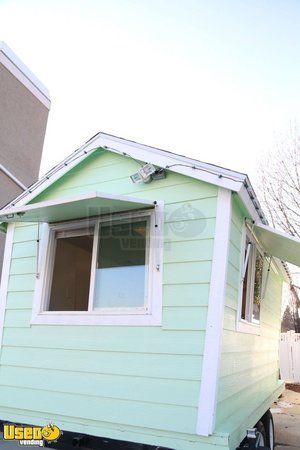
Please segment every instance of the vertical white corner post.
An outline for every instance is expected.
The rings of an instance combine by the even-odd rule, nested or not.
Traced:
[[[2,272],[0,286],[0,352],[1,354],[2,339],[3,333],[5,312],[7,296],[7,292],[8,288],[11,259],[13,245],[14,231],[15,225],[12,223],[8,225],[6,235],[5,248],[4,252]]]
[[[219,188],[217,206],[212,265],[210,287],[208,310],[203,359],[200,392],[198,407],[197,427],[196,434],[204,436],[208,436],[213,433],[215,424],[216,411],[218,388],[218,380],[222,340],[224,309],[225,305],[227,274],[232,207],[231,202],[231,190]]]

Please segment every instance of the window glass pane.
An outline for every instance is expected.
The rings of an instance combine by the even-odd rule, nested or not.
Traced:
[[[143,307],[145,303],[147,290],[148,268],[147,256],[148,250],[148,234],[149,218],[144,220],[123,221],[100,224],[99,237],[99,241],[95,285],[94,308],[133,307]]]
[[[257,250],[256,255],[255,267],[254,290],[253,304],[252,321],[255,323],[259,323],[260,316],[261,298],[262,291],[263,269],[263,257]]]
[[[76,230],[72,230],[72,237],[61,237],[63,232],[58,232],[55,237],[55,250],[51,288],[50,292],[49,311],[88,311],[88,303],[93,241],[93,237],[88,230],[85,236],[82,229],[76,234]]]
[[[247,264],[247,267],[245,273],[243,284],[242,300],[241,317],[242,319],[246,320],[247,314],[247,302],[248,294],[247,296],[248,290],[248,285],[250,281],[249,270],[251,266],[251,260],[252,246],[250,247],[250,251],[249,256],[247,262],[246,261],[247,254],[250,242],[250,241],[247,236],[246,241],[244,257],[244,262],[248,263]]]
[[[246,320],[246,315],[247,297],[248,277],[248,271],[247,269],[245,276],[243,285],[242,300],[241,318],[245,320]]]

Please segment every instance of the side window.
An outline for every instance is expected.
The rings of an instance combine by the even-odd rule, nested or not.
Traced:
[[[246,238],[242,275],[242,289],[240,315],[241,320],[249,323],[256,324],[260,324],[260,315],[262,295],[263,276],[264,266],[264,257],[253,238],[247,233]]]

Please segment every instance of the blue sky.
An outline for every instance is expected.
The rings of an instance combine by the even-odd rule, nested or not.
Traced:
[[[300,2],[285,0],[236,1],[152,0],[60,0],[43,1],[31,0],[0,0],[0,39],[8,44],[50,90],[52,102],[42,164],[43,171],[79,146],[92,135],[101,130],[248,173],[255,177],[263,153],[273,148],[276,137],[286,133],[291,123],[300,118]]]

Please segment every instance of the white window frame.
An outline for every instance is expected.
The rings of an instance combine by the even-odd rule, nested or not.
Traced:
[[[148,325],[161,325],[162,317],[162,281],[163,259],[163,202],[157,202],[155,208],[138,211],[131,211],[89,219],[81,220],[56,224],[43,224],[41,230],[39,260],[40,273],[36,278],[31,324],[68,325],[135,325],[139,326]],[[149,216],[149,253],[146,257],[149,263],[148,270],[147,301],[143,307],[121,308],[93,308],[96,266],[99,238],[99,228],[101,223],[123,220],[140,220]],[[47,305],[51,286],[53,265],[55,254],[55,234],[58,230],[77,228],[86,226],[94,226],[94,232],[89,299],[87,311],[47,311]]]
[[[266,264],[264,252],[262,248],[254,236],[245,224],[243,228],[242,239],[243,245],[242,245],[240,269],[241,276],[239,292],[239,297],[236,328],[238,332],[242,332],[259,335],[261,334],[261,313],[262,309],[260,307],[260,319],[258,323],[252,321],[252,315],[254,295],[255,267],[256,269],[256,257],[257,251],[263,257],[263,262],[262,295],[264,291],[264,284]],[[250,280],[248,279],[246,307],[246,319],[241,318],[242,311],[244,279],[250,263],[251,267],[250,272]],[[246,261],[245,260],[245,256],[247,244],[247,240],[249,240],[253,249]],[[245,263],[247,264],[247,268],[245,268]]]

